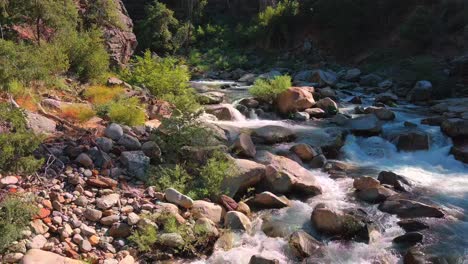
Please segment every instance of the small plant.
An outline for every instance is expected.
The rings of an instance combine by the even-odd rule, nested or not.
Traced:
[[[187,190],[190,183],[193,179],[182,166],[177,164],[173,167],[164,167],[160,166],[155,168],[155,167],[152,168],[148,182],[148,185],[156,186],[159,190],[163,191],[168,188],[173,188],[179,191],[179,192],[186,193]]]
[[[142,252],[148,252],[152,250],[153,246],[157,241],[157,228],[151,225],[147,225],[143,230],[139,231],[135,231],[129,238],[129,240],[137,245],[139,251]]]
[[[26,174],[32,173],[38,170],[43,165],[43,160],[37,160],[33,155],[33,153],[38,147],[41,142],[41,137],[36,136],[31,132],[27,130],[26,122],[24,118],[23,113],[19,110],[6,103],[0,103],[0,127],[3,131],[0,134],[0,171],[5,172],[23,173]]]
[[[146,117],[145,112],[139,102],[137,98],[133,97],[131,98],[124,98],[110,103],[107,109],[108,113],[107,114],[111,121],[114,122],[130,126],[135,126],[144,124]]]
[[[254,84],[252,88],[248,91],[255,97],[265,101],[270,102],[274,100],[278,95],[285,91],[292,86],[291,80],[290,76],[285,75],[283,76],[278,76],[273,79],[274,80],[257,79]]]
[[[90,86],[84,93],[84,96],[91,102],[94,104],[101,105],[108,103],[119,98],[119,96],[123,94],[125,90],[121,87],[111,87],[100,85]]]
[[[61,116],[66,119],[68,119],[82,123],[87,121],[96,115],[96,113],[91,107],[87,105],[75,104],[76,105],[71,105],[63,107],[61,110]]]
[[[31,202],[21,198],[17,196],[6,196],[0,203],[0,252],[5,251],[11,243],[21,238],[22,232],[27,228],[32,217],[37,212],[37,208],[33,206]]]

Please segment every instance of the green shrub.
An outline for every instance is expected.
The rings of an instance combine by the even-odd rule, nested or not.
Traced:
[[[128,239],[132,242],[136,244],[140,252],[148,252],[152,250],[154,245],[157,241],[157,228],[151,225],[147,225],[143,230],[139,231],[135,231]]]
[[[94,25],[103,26],[112,25],[123,29],[127,26],[122,23],[120,17],[119,18],[118,2],[111,0],[88,0],[88,7],[86,11],[84,19],[86,23],[89,28],[93,27]]]
[[[181,64],[177,59],[170,57],[163,58],[153,57],[149,51],[146,51],[142,58],[137,55],[130,68],[123,72],[123,76],[126,81],[132,84],[147,87],[153,95],[161,99],[167,100],[175,105],[181,112],[192,112],[200,108],[196,101],[196,97],[193,90],[189,85],[190,75],[187,67]]]
[[[254,84],[252,88],[248,91],[254,96],[262,100],[270,102],[274,100],[279,94],[285,91],[292,86],[291,80],[291,76],[278,76],[273,79],[274,80],[257,79]]]
[[[145,111],[140,104],[138,98],[133,97],[131,98],[123,98],[119,100],[111,102],[108,106],[107,110],[107,114],[111,121],[114,122],[130,126],[135,126],[144,124],[146,118]]]
[[[37,208],[30,202],[15,196],[8,196],[0,202],[0,252],[2,252],[9,247],[11,243],[21,238],[22,236],[22,231],[26,230],[33,216],[37,212]]]
[[[9,172],[29,174],[38,170],[43,165],[43,160],[38,160],[34,158],[33,153],[38,147],[41,142],[41,138],[28,131],[24,117],[21,111],[13,107],[6,103],[0,103],[0,124],[4,129],[8,129],[10,131],[0,133],[0,170],[3,172]]]
[[[150,175],[147,184],[152,186],[156,186],[160,191],[164,191],[168,188],[173,188],[177,190],[182,193],[187,193],[190,185],[193,180],[192,176],[188,174],[184,167],[178,164],[173,167],[161,166],[157,167],[153,167],[150,171]]]
[[[96,85],[90,87],[85,90],[84,95],[88,100],[94,104],[101,105],[106,104],[110,102],[119,98],[125,92],[123,87],[112,87],[100,85]]]

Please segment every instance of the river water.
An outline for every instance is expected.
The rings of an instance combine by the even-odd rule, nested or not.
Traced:
[[[341,151],[340,159],[354,166],[365,175],[376,177],[380,171],[389,170],[404,176],[411,181],[415,192],[444,209],[448,213],[444,219],[424,219],[431,229],[423,231],[424,238],[423,250],[434,263],[452,263],[463,264],[468,263],[468,166],[456,160],[449,153],[452,141],[441,132],[439,127],[421,125],[419,121],[426,116],[428,110],[417,106],[402,102],[392,109],[396,115],[396,120],[384,124],[382,136],[365,138],[348,135]],[[247,264],[253,254],[258,254],[277,259],[282,263],[295,263],[288,249],[286,239],[268,237],[262,230],[262,224],[266,219],[287,229],[289,233],[302,229],[325,243],[324,257],[306,260],[306,263],[402,263],[401,255],[392,243],[392,239],[405,233],[396,223],[399,219],[395,216],[380,212],[376,206],[358,202],[352,194],[352,179],[331,179],[328,174],[318,170],[313,170],[323,189],[323,194],[304,200],[293,200],[291,207],[257,212],[253,220],[254,230],[253,234],[236,234],[234,246],[229,251],[218,249],[206,260],[199,260],[195,263],[218,263]],[[378,225],[381,231],[369,244],[353,242],[330,241],[318,234],[311,225],[310,216],[314,206],[319,203],[326,203],[328,207],[343,209],[357,207],[363,208]],[[253,128],[268,125],[278,125],[288,127],[296,131],[299,135],[297,141],[319,145],[328,137],[327,125],[310,122],[294,122],[287,120],[259,120],[255,118],[216,122],[221,126],[239,128]],[[405,120],[417,124],[418,128],[429,134],[431,139],[430,149],[426,151],[406,152],[398,152],[395,145],[387,140],[391,134],[403,129]],[[371,105],[374,100],[374,95],[350,91],[346,93],[338,93],[341,100],[340,112],[353,115],[355,105],[346,102],[354,95],[360,95],[363,99],[363,107]],[[248,96],[248,86],[240,84],[236,87],[220,90],[226,94],[230,102],[234,104],[240,99]],[[193,84],[198,90],[215,88],[232,82],[220,81],[208,82],[200,81]],[[288,149],[290,145],[276,145],[275,149]]]

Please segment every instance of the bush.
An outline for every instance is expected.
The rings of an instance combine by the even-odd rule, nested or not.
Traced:
[[[61,109],[61,116],[66,119],[70,119],[73,121],[82,123],[87,121],[96,115],[96,113],[90,106],[86,105],[75,104],[75,105],[66,106]]]
[[[191,192],[195,194],[196,198],[201,199],[207,197],[217,200],[215,199],[222,194],[226,194],[227,190],[222,190],[222,182],[227,178],[231,178],[234,174],[235,166],[232,160],[230,160],[224,153],[217,151],[219,152],[214,152],[211,158],[207,162],[200,170],[200,176],[201,177],[197,178],[198,184],[198,188],[194,188]]]
[[[92,86],[87,89],[84,93],[84,95],[88,100],[94,104],[101,105],[108,103],[114,100],[120,98],[118,97],[124,93],[124,89],[121,87],[111,87],[99,85],[95,85],[97,86]]]
[[[7,132],[3,131],[0,135],[0,170],[3,172],[21,173],[28,174],[36,171],[43,165],[43,160],[38,160],[34,158],[33,153],[38,147],[41,142],[41,138],[28,131],[24,117],[22,112],[6,103],[0,103],[0,124]]]
[[[33,215],[37,212],[37,208],[29,201],[26,201],[16,196],[8,196],[0,202],[0,252],[4,252],[10,245],[13,242],[21,238],[22,236],[22,231],[26,230]]]
[[[153,95],[160,99],[166,100],[174,104],[181,112],[193,112],[199,108],[194,91],[189,85],[190,75],[187,67],[181,64],[177,59],[170,57],[163,58],[155,57],[153,58],[150,52],[146,51],[142,58],[137,56],[128,70],[124,71],[123,76],[126,81],[132,84],[145,87],[149,89]]]
[[[286,75],[284,76],[278,76],[273,79],[274,80],[257,79],[254,84],[252,88],[248,91],[254,96],[262,100],[270,102],[274,100],[278,95],[285,91],[292,86],[291,77]]]
[[[130,126],[135,126],[144,124],[146,118],[145,111],[140,104],[137,98],[133,97],[131,98],[125,98],[112,102],[108,106],[108,112],[107,114],[111,121],[114,122]]]
[[[173,167],[169,167],[167,166],[163,167],[161,166],[157,167],[153,167],[150,171],[150,175],[147,184],[152,186],[156,186],[160,191],[164,191],[168,188],[173,188],[177,190],[182,193],[187,193],[189,185],[193,180],[192,176],[188,174],[184,167],[178,164]]]
[[[132,242],[136,244],[140,252],[147,252],[152,250],[153,249],[153,245],[157,242],[157,228],[151,225],[147,225],[143,230],[139,231],[135,231],[128,239]]]

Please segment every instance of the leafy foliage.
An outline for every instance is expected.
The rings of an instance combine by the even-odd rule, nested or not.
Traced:
[[[2,128],[8,130],[0,134],[0,170],[4,172],[29,173],[33,173],[41,167],[43,160],[38,160],[34,158],[33,153],[38,147],[41,142],[41,138],[28,131],[22,112],[6,103],[0,103],[0,124]]]
[[[256,80],[253,86],[249,91],[255,97],[268,102],[273,101],[276,97],[276,96],[285,91],[292,86],[291,77],[285,75],[283,76],[278,76],[271,80],[259,79]]]
[[[120,86],[116,87],[112,87],[100,85],[95,85],[95,86],[88,87],[84,93],[84,95],[88,100],[94,104],[100,105],[108,103],[114,100],[119,98],[120,95],[124,93],[124,89]]]
[[[200,108],[196,101],[196,97],[193,89],[189,87],[188,81],[190,80],[190,75],[186,66],[181,64],[178,60],[172,57],[161,58],[157,57],[153,57],[149,51],[146,51],[142,58],[138,56],[133,62],[131,67],[123,73],[123,75],[127,82],[136,85],[143,86],[149,89],[154,96],[161,99],[166,100],[174,104],[181,112],[192,112]]]
[[[220,152],[215,152],[205,165],[200,169],[199,188],[194,189],[192,192],[196,194],[196,196],[200,198],[205,197],[216,198],[220,195],[225,193],[228,191],[222,189],[222,184],[224,180],[233,176],[234,174],[235,167],[233,163],[224,153]]]
[[[11,243],[17,240],[22,237],[22,232],[27,228],[32,217],[37,212],[37,208],[31,204],[31,202],[16,196],[8,196],[0,202],[0,233],[2,234],[0,237],[0,252],[5,251]]]
[[[151,225],[146,225],[143,230],[139,231],[139,230],[135,231],[128,239],[132,242],[136,244],[140,252],[147,252],[152,250],[153,246],[157,241],[157,228]]]
[[[114,122],[130,126],[135,126],[144,124],[146,117],[144,109],[142,109],[138,98],[133,97],[131,98],[123,98],[116,101],[111,102],[108,106],[107,110],[107,114],[111,121]]]
[[[118,2],[113,0],[87,0],[86,3],[88,7],[85,16],[85,21],[89,28],[95,25],[101,26],[112,25],[120,28],[125,30],[126,25],[123,25],[119,17],[119,11]]]
[[[183,166],[177,164],[172,167],[165,166],[153,167],[151,170],[149,179],[147,183],[148,185],[155,186],[160,190],[163,191],[168,188],[173,188],[183,193],[187,193],[190,182],[193,181],[193,176],[189,175]]]

